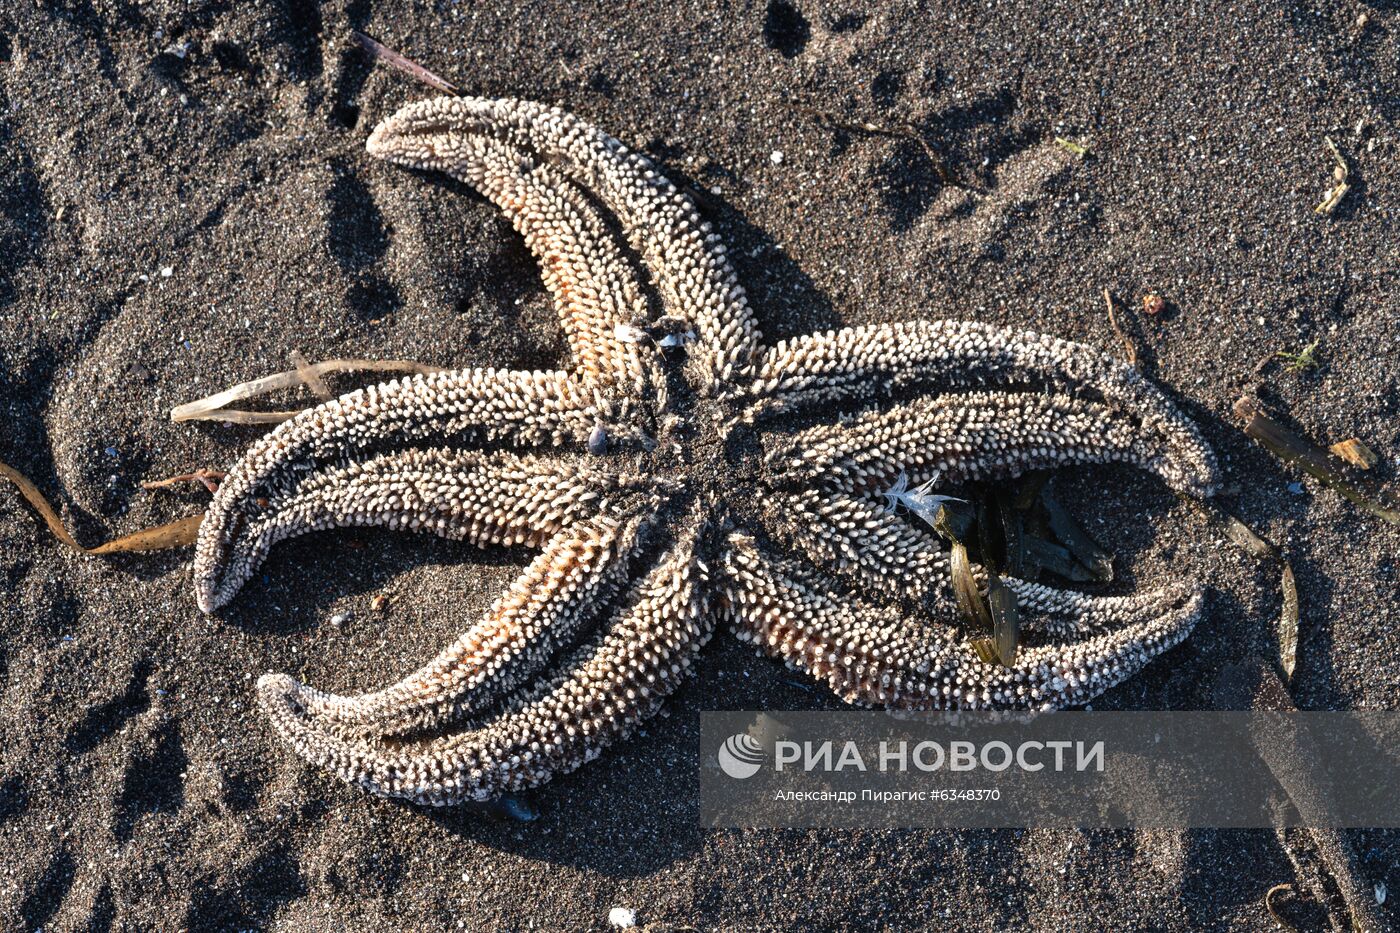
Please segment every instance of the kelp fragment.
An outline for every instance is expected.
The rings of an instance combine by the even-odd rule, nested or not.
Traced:
[[[998,496],[996,501],[1003,541],[1005,558],[1004,568],[1007,574],[1019,578],[1027,578],[1029,570],[1035,569],[1030,566],[1025,549],[1024,515],[1022,511],[1015,508],[1007,497]]]
[[[1212,501],[1191,499],[1192,503],[1209,518],[1217,519],[1223,523],[1230,539],[1253,556],[1260,559],[1267,559],[1277,556],[1277,549],[1270,543],[1255,532],[1239,518]]]
[[[1050,474],[1044,470],[1029,472],[1022,476],[1011,503],[1013,508],[1023,513],[1028,511],[1038,502],[1042,491],[1049,480]]]
[[[1245,421],[1244,430],[1247,435],[1257,440],[1279,459],[1298,467],[1341,494],[1364,510],[1390,523],[1400,525],[1400,512],[1383,506],[1360,492],[1344,479],[1340,472],[1340,463],[1326,451],[1280,424],[1263,413],[1255,400],[1245,397],[1237,401],[1234,409],[1237,415]]]
[[[304,366],[246,382],[198,400],[178,406],[171,411],[171,421],[178,422],[197,420],[215,420],[246,424],[273,424],[288,420],[306,409],[263,412],[228,408],[233,403],[265,395],[275,391],[307,384],[307,377],[319,380],[325,373],[360,371],[424,374],[441,371],[442,368],[409,361],[376,361],[353,359],[337,359]]]
[[[10,466],[0,462],[0,476],[14,484],[21,495],[41,516],[52,533],[62,542],[76,552],[91,555],[100,555],[128,552],[161,550],[190,545],[196,540],[198,528],[204,517],[203,513],[123,536],[91,548],[81,545],[66,528],[57,512],[29,479]]]
[[[950,560],[952,584],[957,605],[964,618],[978,630],[984,632],[991,632],[994,628],[990,612],[984,601],[972,572],[971,564],[965,545],[954,540]]]
[[[1298,643],[1299,603],[1295,577],[1289,561],[1283,559],[1282,582],[1283,602],[1279,628],[1279,640],[1280,666],[1284,674],[1284,682],[1290,685],[1295,670]]]
[[[1099,582],[1111,582],[1114,576],[1113,561],[1114,555],[1097,544],[1079,525],[1070,514],[1053,496],[1047,487],[1042,493],[1041,501],[1047,512],[1050,528],[1056,538],[1083,567]]]
[[[1015,664],[1019,641],[1020,627],[1020,615],[1014,592],[1008,588],[996,574],[988,572],[988,593],[987,600],[992,621],[993,638],[1000,661],[1003,666],[1011,667]]]
[[[992,638],[982,637],[970,641],[969,645],[983,663],[992,664],[999,663],[1000,659],[996,645]]]
[[[997,571],[1000,561],[995,555],[1001,547],[992,540],[1000,526],[999,521],[994,525],[990,515],[996,505],[982,501],[975,512],[964,504],[962,509],[949,508],[962,500],[952,500],[941,505],[934,526],[936,531],[951,544],[950,573],[956,603],[963,618],[976,631],[985,634],[969,641],[969,645],[984,663],[999,663],[1008,667],[1014,664],[1019,641],[1020,617],[1014,593],[1002,581]],[[979,556],[987,576],[987,593],[985,599],[977,584],[968,551],[961,539],[975,513],[981,552]],[[965,516],[967,520],[959,523],[957,514]],[[955,522],[962,526],[955,530]]]
[[[1065,548],[1037,536],[1029,535],[1024,538],[1024,544],[1028,560],[1033,562],[1041,568],[1069,581],[1083,583],[1098,582],[1096,577],[1070,554]]]

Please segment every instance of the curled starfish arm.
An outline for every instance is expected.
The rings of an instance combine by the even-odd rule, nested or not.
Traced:
[[[1186,596],[1151,619],[1070,643],[1034,646],[1021,651],[1013,667],[982,662],[950,626],[912,624],[895,611],[831,592],[814,570],[778,560],[741,535],[735,535],[726,557],[726,617],[741,639],[757,644],[764,652],[827,683],[836,694],[848,702],[906,709],[1054,708],[1082,704],[1136,673],[1151,659],[1183,640],[1199,618],[1202,595]]]
[[[250,577],[275,541],[319,527],[341,524],[413,524],[453,536],[492,535],[491,520],[497,534],[532,536],[548,531],[549,520],[541,516],[539,529],[517,528],[522,509],[482,499],[456,516],[441,507],[441,491],[452,487],[451,465],[433,460],[447,455],[404,452],[429,441],[476,451],[505,444],[521,447],[577,440],[590,430],[594,417],[567,374],[466,370],[415,377],[353,392],[302,413],[259,440],[222,482],[199,531],[194,571],[198,603],[206,613],[227,602]],[[543,487],[569,487],[570,467],[552,481],[542,459],[535,464],[545,473],[532,483],[500,473],[499,469],[521,469],[523,461],[493,465],[478,459],[476,468],[462,479],[464,494],[488,497],[497,492],[538,497]],[[586,506],[586,488],[561,497],[563,502]],[[350,486],[372,495],[367,501],[346,494]],[[585,477],[574,470],[576,483]]]
[[[564,657],[552,677],[507,698],[496,716],[469,723],[464,730],[421,739],[348,737],[311,709],[306,689],[286,675],[265,675],[258,684],[259,702],[275,729],[303,758],[375,793],[432,805],[448,805],[539,785],[596,757],[604,747],[634,731],[686,677],[694,656],[711,635],[712,622],[697,587],[698,571],[692,539],[675,544],[630,592],[602,631]]]
[[[341,696],[305,687],[300,688],[302,710],[325,727],[347,734],[381,737],[432,729],[478,711],[518,688],[528,679],[539,673],[560,650],[572,646],[583,630],[596,619],[598,607],[612,602],[627,583],[630,565],[642,543],[648,523],[638,517],[601,515],[558,532],[482,619],[426,665],[390,687],[355,696]]]
[[[622,258],[616,237],[573,182],[533,153],[486,135],[449,136],[431,140],[435,159],[423,160],[424,137],[386,133],[372,135],[368,150],[376,156],[414,168],[438,168],[474,187],[505,213],[541,266],[544,284],[552,297],[580,377],[591,384],[644,392],[647,374],[640,354],[647,348],[619,337],[619,327],[646,315],[646,304],[634,268]]]
[[[827,569],[875,602],[908,601],[934,617],[953,618],[958,611],[952,589],[950,557],[933,535],[870,501],[838,492],[774,496],[768,521],[772,538],[787,541],[813,565]],[[1016,595],[1024,629],[1059,636],[1114,629],[1137,624],[1160,614],[1162,606],[1178,604],[1190,594],[1185,587],[1175,585],[1126,596],[1099,596],[1003,576],[1002,580]],[[977,566],[973,574],[985,585],[986,574]]]
[[[559,109],[521,100],[446,97],[410,104],[379,125],[368,142],[368,151],[414,167],[453,171],[469,138],[494,137],[539,161],[553,164],[615,215],[632,248],[641,256],[662,298],[666,313],[687,320],[697,333],[698,346],[691,355],[703,371],[720,386],[732,386],[750,370],[760,337],[745,295],[717,234],[700,218],[691,200],[655,169],[651,162],[600,130]]]
[[[1219,482],[1217,460],[1193,423],[1158,389],[1133,368],[1084,345],[1033,332],[1012,330],[976,322],[942,320],[873,325],[811,335],[781,342],[766,353],[751,391],[751,415],[854,401],[877,401],[901,397],[915,391],[989,387],[1030,387],[1095,397],[1121,417],[1131,420],[1143,436],[1157,436],[1171,452],[1169,485],[1194,495],[1209,496]]]
[[[873,493],[888,488],[903,472],[913,484],[934,478],[950,482],[1013,477],[1026,471],[1077,464],[1123,462],[1149,470],[1177,489],[1192,468],[1192,461],[1182,459],[1182,452],[1151,435],[1143,437],[1131,419],[1101,404],[1059,395],[996,392],[938,396],[897,405],[887,411],[869,413],[845,422],[808,429],[775,446],[767,463],[790,482],[823,483],[844,491]]]

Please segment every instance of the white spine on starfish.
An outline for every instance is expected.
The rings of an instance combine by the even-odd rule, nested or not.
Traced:
[[[750,391],[753,414],[885,396],[921,387],[940,388],[1013,386],[1031,383],[1053,389],[1092,390],[1121,415],[1134,421],[1143,435],[1161,437],[1170,449],[1168,484],[1194,495],[1210,495],[1218,483],[1218,468],[1213,454],[1195,427],[1160,390],[1147,381],[1137,370],[1084,345],[1033,332],[1014,330],[976,322],[941,320],[872,325],[788,339],[767,351]]]
[[[643,392],[647,383],[640,352],[647,349],[616,338],[617,328],[646,315],[646,305],[634,269],[622,258],[613,234],[580,192],[553,167],[538,161],[534,155],[489,136],[448,134],[432,138],[433,165],[423,162],[424,139],[419,136],[375,135],[368,150],[375,155],[412,168],[438,168],[474,187],[503,211],[539,262],[545,287],[551,294],[581,379],[637,393]]]
[[[890,603],[898,599],[913,601],[941,621],[956,619],[958,610],[952,589],[950,558],[938,539],[917,525],[884,511],[869,500],[834,491],[803,495],[775,493],[770,502],[768,524],[773,537],[788,542],[817,568],[832,569],[872,601]],[[1174,586],[1126,596],[1098,596],[1002,576],[1003,581],[1016,595],[1024,629],[1059,636],[1124,628],[1159,615],[1163,606],[1178,604],[1189,595],[1186,587]],[[973,570],[978,582],[985,585],[986,575],[980,566]]]
[[[227,602],[255,570],[267,550],[248,529],[277,498],[291,495],[304,479],[324,466],[362,457],[375,445],[408,446],[424,438],[447,437],[464,446],[510,441],[517,445],[556,444],[585,437],[595,421],[587,400],[567,373],[465,370],[412,377],[355,391],[303,412],[257,441],[222,483],[201,526],[193,567],[199,607],[207,612]],[[282,537],[297,533],[293,526],[285,526]]]
[[[357,696],[340,696],[304,687],[299,691],[304,712],[342,733],[381,737],[438,727],[473,713],[537,675],[560,650],[571,646],[592,620],[629,582],[630,563],[641,545],[648,520],[601,515],[559,532],[478,622],[429,663],[392,686]]]
[[[423,101],[403,108],[376,128],[368,143],[368,151],[421,167],[451,171],[465,136],[494,136],[556,165],[616,215],[633,248],[642,256],[662,296],[666,312],[691,322],[699,338],[691,354],[719,387],[731,385],[749,372],[760,337],[745,296],[718,236],[701,220],[692,203],[643,156],[631,152],[617,140],[560,109],[526,101],[449,97]]]
[[[1106,406],[1061,395],[974,393],[963,395],[944,395],[894,406],[888,410],[802,431],[769,453],[768,464],[788,481],[822,483],[847,491],[877,492],[888,487],[902,471],[916,478],[936,474],[952,482],[1013,477],[1025,471],[1078,464],[1127,463],[1151,471],[1174,487],[1189,466],[1177,460],[1177,452],[1154,437],[1143,438],[1131,420]]]
[[[371,526],[433,534],[478,545],[537,546],[560,530],[608,507],[609,498],[631,485],[624,476],[593,470],[577,459],[519,455],[505,451],[485,452],[410,448],[309,473],[285,494],[270,499],[267,519],[248,521],[249,533],[262,533],[273,541],[308,532],[338,527]]]
[[[905,709],[1055,708],[1085,703],[1133,674],[1154,657],[1179,643],[1194,626],[1202,606],[1202,596],[1196,593],[1177,604],[1163,605],[1160,616],[1108,633],[1069,643],[1026,648],[1011,668],[981,661],[952,628],[912,623],[892,610],[877,607],[855,597],[833,595],[817,577],[764,553],[752,539],[733,534],[726,557],[726,616],[738,636],[791,666],[826,682],[834,692],[849,702]]]
[[[599,634],[569,654],[551,679],[517,693],[488,724],[405,744],[347,737],[308,709],[306,689],[286,675],[265,675],[258,683],[259,703],[275,729],[303,758],[375,793],[432,805],[449,805],[535,786],[595,758],[607,745],[631,733],[685,678],[695,655],[708,639],[713,625],[697,587],[699,575],[691,539],[676,544],[663,556]]]

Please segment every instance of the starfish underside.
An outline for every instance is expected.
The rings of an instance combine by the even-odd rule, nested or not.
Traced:
[[[232,599],[277,541],[318,529],[370,525],[425,531],[482,545],[523,544],[539,553],[482,618],[430,662],[395,685],[359,696],[334,696],[276,674],[261,678],[257,696],[276,731],[304,758],[376,793],[440,806],[534,786],[585,763],[652,713],[678,685],[719,621],[770,655],[825,682],[848,702],[903,708],[1048,708],[1087,702],[1187,636],[1201,609],[1202,592],[1188,587],[1106,598],[1009,579],[1026,617],[1027,643],[1011,667],[982,661],[972,649],[950,592],[948,555],[925,526],[881,505],[894,484],[996,480],[1067,464],[1132,463],[1189,495],[1208,496],[1216,483],[1215,459],[1192,424],[1137,372],[1077,343],[965,321],[916,321],[820,333],[765,347],[722,244],[685,195],[623,144],[560,110],[528,102],[451,97],[410,105],[376,128],[368,152],[407,167],[443,171],[471,185],[505,212],[538,260],[569,345],[572,370],[541,372],[472,369],[412,377],[348,394],[305,412],[257,442],[222,484],[201,530],[194,570],[199,605],[208,612]]]

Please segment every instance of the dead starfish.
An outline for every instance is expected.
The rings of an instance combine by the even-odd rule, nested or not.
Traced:
[[[1103,599],[1010,580],[1027,614],[1028,645],[1011,668],[984,662],[971,650],[948,591],[948,557],[925,527],[880,505],[884,496],[924,494],[929,483],[1008,478],[1026,470],[1111,461],[1139,465],[1186,494],[1209,495],[1217,480],[1214,458],[1191,423],[1136,371],[1080,344],[971,322],[944,321],[868,326],[802,337],[766,348],[719,237],[648,160],[570,114],[532,102],[449,97],[410,105],[377,127],[367,151],[407,167],[444,171],[474,186],[508,215],[540,263],[572,352],[571,371],[527,372],[475,369],[416,376],[348,394],[302,413],[257,442],[221,485],[200,533],[194,573],[199,606],[208,613],[232,598],[277,541],[317,529],[364,524],[425,531],[482,544],[526,544],[540,553],[483,617],[432,661],[397,684],[359,696],[333,696],[277,674],[259,680],[258,699],[278,732],[304,758],[376,793],[440,806],[538,785],[587,761],[653,713],[678,685],[719,619],[766,652],[829,683],[847,701],[905,708],[1045,707],[1085,703],[1187,635],[1201,608],[1201,592],[1187,588]]]

